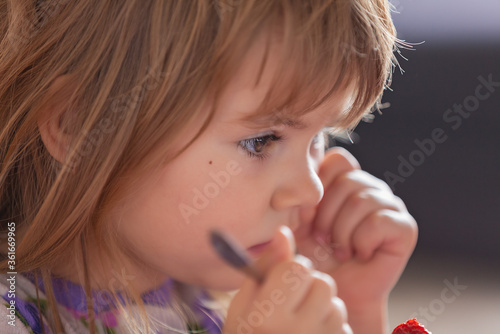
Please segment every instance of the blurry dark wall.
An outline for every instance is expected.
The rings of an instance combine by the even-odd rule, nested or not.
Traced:
[[[395,70],[392,87],[384,96],[383,101],[392,104],[380,115],[376,114],[373,124],[361,123],[354,132],[360,137],[357,143],[344,146],[356,156],[364,169],[391,184],[395,193],[403,199],[419,224],[419,241],[415,253],[466,257],[496,260],[500,258],[500,31],[494,27],[488,39],[479,29],[477,39],[470,36],[462,40],[456,35],[446,40],[441,40],[425,32],[419,35],[409,30],[401,29],[409,42],[427,41],[421,45],[416,46],[414,51],[402,51],[407,61],[397,56],[405,73]],[[400,1],[401,14],[411,15],[410,8]],[[425,143],[424,149],[418,147],[416,141]]]

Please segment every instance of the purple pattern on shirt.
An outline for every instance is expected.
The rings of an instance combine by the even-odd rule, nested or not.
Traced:
[[[63,306],[77,319],[88,319],[87,312],[87,303],[85,291],[81,285],[59,278],[52,278],[53,291],[56,301]],[[97,318],[101,320],[105,326],[112,328],[118,324],[113,310],[116,310],[116,303],[111,293],[107,291],[98,291],[92,290],[94,309]],[[192,306],[192,308],[198,317],[200,325],[207,330],[207,334],[220,334],[222,326],[222,319],[211,310],[204,306],[202,301],[211,299],[204,290],[200,290],[200,292]],[[170,302],[171,293],[174,283],[173,279],[167,279],[160,287],[142,294],[142,300],[146,305],[163,306],[168,306]],[[45,291],[43,281],[38,279],[40,290]],[[125,305],[125,297],[118,293],[118,299]],[[35,325],[39,324],[38,310],[35,307],[36,315]],[[24,275],[34,283],[34,274]],[[29,325],[34,328],[30,322]],[[25,314],[20,312],[23,316]]]
[[[204,306],[201,302],[203,300],[208,300],[209,298],[208,294],[204,290],[199,298],[198,296],[198,301],[196,304],[200,311],[196,312],[201,320],[201,325],[211,334],[220,334],[222,329],[223,325],[222,319],[214,314],[211,310]]]

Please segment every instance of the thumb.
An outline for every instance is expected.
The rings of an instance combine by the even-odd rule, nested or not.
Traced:
[[[279,230],[275,234],[271,242],[268,246],[265,251],[262,255],[256,262],[256,266],[266,275],[276,264],[294,259],[295,252],[296,248],[295,241],[293,233],[289,227],[285,226],[281,226]]]

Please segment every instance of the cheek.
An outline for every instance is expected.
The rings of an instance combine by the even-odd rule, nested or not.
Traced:
[[[220,284],[220,289],[227,285],[236,288],[242,277],[217,257],[209,242],[208,233],[211,228],[221,227],[229,231],[244,244],[255,241],[255,232],[249,235],[250,228],[256,227],[256,222],[262,222],[266,213],[265,188],[268,183],[262,176],[259,168],[255,168],[238,156],[223,156],[224,152],[213,155],[213,146],[195,150],[193,145],[193,150],[178,158],[156,173],[142,176],[134,189],[130,189],[126,195],[129,200],[121,204],[113,218],[122,237],[139,257],[143,265],[173,276],[180,280],[193,283]]]
[[[185,180],[183,173],[172,174],[177,177],[168,177],[171,167],[156,172],[141,176],[136,179],[134,188],[128,188],[123,201],[113,210],[111,218],[115,224],[117,231],[129,245],[139,251],[144,248],[152,251],[150,252],[167,253],[177,251],[178,245],[185,241],[188,237],[195,238],[196,234],[191,233],[192,228],[181,218],[179,204],[188,192],[189,178]],[[179,242],[171,242],[177,240]]]
[[[243,169],[240,164],[236,160],[220,159],[217,162],[214,158],[212,164],[207,164],[207,168],[200,168],[190,174],[185,169],[183,174],[179,170],[178,173],[173,172],[166,176],[162,182],[165,184],[165,188],[171,190],[165,190],[170,198],[170,204],[178,219],[186,224],[209,225],[217,225],[225,215],[231,216],[233,211],[239,206],[243,205],[242,190],[242,181],[244,180]],[[177,177],[171,177],[171,175],[180,175]],[[179,189],[173,193],[172,189]]]

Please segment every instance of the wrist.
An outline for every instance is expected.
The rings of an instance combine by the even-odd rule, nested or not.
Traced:
[[[348,321],[352,329],[354,334],[385,334],[389,332],[388,323],[387,300],[379,300],[381,301],[372,302],[361,305],[347,307],[348,315]]]

